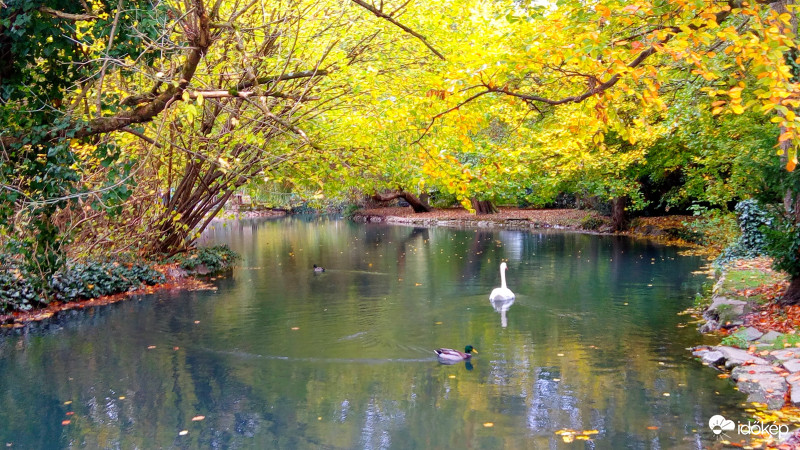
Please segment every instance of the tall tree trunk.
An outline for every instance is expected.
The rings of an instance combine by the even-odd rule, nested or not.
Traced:
[[[493,205],[491,201],[486,200],[484,201],[480,201],[475,198],[471,198],[471,203],[473,208],[476,212],[477,215],[484,215],[493,214],[498,212],[494,205]]]
[[[397,198],[403,198],[411,206],[415,213],[429,212],[433,210],[428,204],[407,191],[396,191],[391,193],[379,194],[377,193],[372,196],[372,199],[379,202],[388,202]]]
[[[628,226],[628,220],[626,212],[627,196],[621,196],[613,198],[612,202],[612,228],[614,232],[619,232],[627,230]]]
[[[800,304],[800,277],[796,277],[791,279],[790,283],[786,291],[782,297],[778,301],[779,304],[784,306]]]

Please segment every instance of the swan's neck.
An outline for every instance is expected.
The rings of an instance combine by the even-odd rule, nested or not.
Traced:
[[[501,286],[503,289],[507,289],[505,275],[505,270],[503,269],[500,270],[501,282]]]

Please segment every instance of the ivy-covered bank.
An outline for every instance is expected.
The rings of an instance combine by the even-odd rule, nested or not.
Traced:
[[[32,273],[17,258],[7,255],[0,255],[0,324],[5,327],[18,327],[29,321],[47,318],[64,309],[80,308],[89,304],[109,304],[123,299],[133,294],[150,292],[161,287],[177,287],[194,285],[191,281],[195,276],[214,275],[232,268],[239,256],[226,246],[216,247],[198,248],[158,261],[133,262],[129,261],[77,261],[67,264],[65,268],[46,278]]]

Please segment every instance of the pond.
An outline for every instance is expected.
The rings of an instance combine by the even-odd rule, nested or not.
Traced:
[[[432,229],[296,217],[276,220],[218,221],[203,237],[204,244],[227,243],[244,258],[229,276],[209,281],[216,290],[163,292],[100,308],[72,312],[20,335],[0,336],[0,442],[18,448],[423,448],[700,448],[715,443],[707,421],[715,414],[744,421],[743,395],[692,358],[686,349],[701,340],[689,316],[682,315],[706,278],[694,273],[704,262],[698,257],[680,256],[678,249],[623,237],[556,232]],[[432,350],[441,346],[461,349],[469,343],[479,351],[469,364],[440,365]],[[517,295],[513,305],[491,305],[488,292],[499,285],[499,262],[508,261],[507,284]],[[313,263],[328,268],[324,273],[314,273]]]

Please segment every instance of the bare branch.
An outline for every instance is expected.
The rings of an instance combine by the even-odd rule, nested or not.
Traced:
[[[407,33],[417,38],[439,58],[442,60],[446,60],[446,58],[428,42],[426,38],[420,34],[396,20],[390,15],[384,13],[373,6],[361,0],[350,0],[354,3],[360,6],[380,18],[384,19],[398,27]]]
[[[86,21],[93,20],[97,18],[97,16],[90,14],[76,14],[68,13],[61,11],[45,6],[42,6],[37,9],[43,13],[57,18],[74,21]]]

